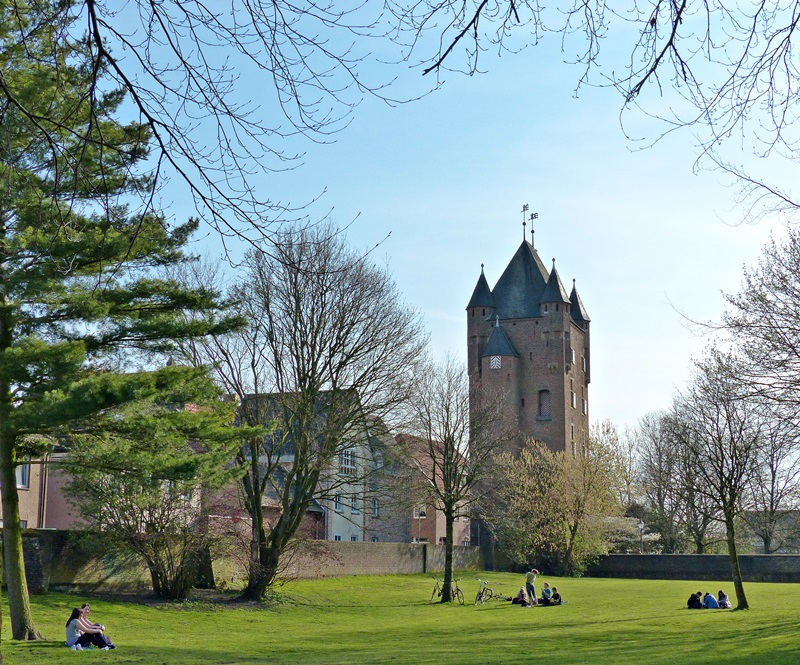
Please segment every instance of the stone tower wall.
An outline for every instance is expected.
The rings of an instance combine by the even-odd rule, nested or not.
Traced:
[[[471,389],[477,400],[481,393],[502,391],[508,416],[506,424],[520,431],[519,446],[527,437],[544,441],[553,451],[564,450],[580,452],[589,427],[588,410],[584,413],[584,401],[588,402],[588,369],[588,334],[570,319],[569,305],[549,303],[547,312],[542,308],[542,316],[526,319],[501,320],[500,325],[519,354],[519,358],[503,357],[500,371],[490,369],[489,359],[481,357],[494,322],[486,318],[491,315],[491,308],[470,308],[467,312],[468,326],[468,367]],[[550,391],[551,419],[539,417],[539,394],[543,389]]]

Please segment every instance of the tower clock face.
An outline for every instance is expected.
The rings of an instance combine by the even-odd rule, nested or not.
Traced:
[[[501,357],[499,356],[491,356],[490,359],[490,369],[497,370],[501,368]]]

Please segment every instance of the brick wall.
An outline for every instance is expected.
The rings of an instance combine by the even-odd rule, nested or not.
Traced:
[[[23,540],[29,587],[41,593],[52,587],[78,587],[90,589],[112,588],[138,590],[149,589],[150,578],[145,566],[137,558],[90,554],[102,550],[102,534],[49,530],[26,530]],[[312,541],[306,543],[287,559],[285,576],[291,578],[316,578],[352,575],[440,573],[444,568],[445,546],[431,544]],[[213,561],[216,580],[230,586],[241,586],[246,574],[240,562],[232,556]],[[479,548],[458,546],[454,548],[454,568],[461,570],[483,570]]]
[[[628,555],[609,555],[602,557],[586,572],[590,577],[603,577],[651,579],[710,580],[731,580],[731,574],[728,555],[644,555],[630,554]],[[750,582],[800,582],[800,555],[779,555],[741,555],[739,559],[743,580]]]

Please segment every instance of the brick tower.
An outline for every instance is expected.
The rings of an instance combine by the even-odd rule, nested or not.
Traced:
[[[590,379],[589,318],[573,283],[571,294],[567,295],[555,267],[548,272],[533,245],[533,231],[530,244],[523,234],[523,241],[493,289],[489,288],[483,269],[467,306],[468,364],[471,400],[479,400],[487,394],[501,395],[504,402],[505,425],[518,433],[518,443],[532,437],[543,442],[555,451],[581,452],[588,430],[588,386]]]

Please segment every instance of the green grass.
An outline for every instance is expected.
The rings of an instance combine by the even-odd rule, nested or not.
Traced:
[[[453,663],[460,664],[553,662],[568,663],[724,664],[765,663],[772,665],[800,663],[800,588],[791,584],[746,584],[751,611],[692,611],[684,609],[686,598],[695,590],[716,592],[721,586],[733,597],[730,583],[633,580],[539,578],[557,585],[569,604],[559,607],[525,609],[495,600],[477,608],[470,604],[478,587],[474,572],[464,572],[462,585],[469,600],[466,606],[429,603],[432,580],[429,576],[350,577],[319,581],[296,581],[281,588],[276,603],[259,606],[189,604],[150,606],[100,598],[91,599],[94,618],[103,622],[119,647],[115,652],[72,652],[63,646],[64,625],[71,609],[86,598],[54,593],[32,599],[36,625],[51,641],[23,644],[8,639],[7,608],[3,609],[3,651],[6,665],[80,663],[133,663],[168,665],[276,663],[280,664]],[[485,573],[496,590],[512,596],[522,583],[521,575]]]

